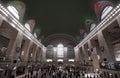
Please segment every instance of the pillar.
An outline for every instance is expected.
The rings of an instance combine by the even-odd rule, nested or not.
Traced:
[[[88,44],[88,45],[90,53],[91,54],[92,54],[91,48],[92,50],[93,47],[91,41],[89,39]],[[92,58],[91,60],[91,56],[90,54],[89,59],[89,63],[91,64],[92,60],[91,62]]]
[[[88,47],[91,54],[92,54],[91,48],[92,50],[93,46],[90,40],[88,42]],[[88,57],[91,58],[91,55]]]
[[[94,69],[95,73],[96,72],[100,69],[99,61],[97,53],[92,53],[91,58],[93,61],[92,62]]]
[[[0,15],[0,28],[3,22],[3,18],[2,17],[4,16]]]
[[[104,48],[104,52],[101,53],[103,54],[101,54],[103,58],[107,58],[109,62],[110,61],[114,61],[115,60],[114,53],[111,42],[109,39],[110,39],[109,36],[109,34],[105,33],[104,34],[101,32],[100,31],[97,35],[100,46],[103,46]]]
[[[38,47],[36,44],[35,46],[32,53],[33,53],[32,61],[36,62],[34,61],[36,61],[35,57],[36,59],[36,55]]]
[[[93,48],[91,41],[89,39],[88,44],[89,49]]]
[[[42,62],[45,62],[46,60],[46,48],[43,47],[41,50],[42,52]]]
[[[41,60],[41,51],[40,47],[37,46],[36,55],[36,57],[35,58],[37,62],[40,62]]]
[[[39,60],[41,63],[42,61],[42,48],[39,48],[40,55]]]
[[[79,48],[77,47],[78,48],[74,48],[75,56],[75,61],[79,61]]]
[[[14,39],[11,39],[9,44],[8,47],[8,51],[10,51],[6,53],[7,59],[13,61],[13,60],[17,60],[19,55],[20,55],[20,50],[23,37],[23,34],[20,32],[18,32]]]
[[[56,62],[57,60],[57,47],[54,47],[53,54],[53,61]]]
[[[68,61],[67,56],[67,47],[65,47],[64,50],[64,61],[67,62]]]
[[[84,45],[83,44],[82,49],[84,55],[84,59],[87,63],[88,61],[88,55],[85,49]]]
[[[117,22],[118,22],[120,28],[120,14],[117,18]]]
[[[29,55],[29,50],[31,46],[31,45],[34,43],[29,40],[26,40],[25,42],[25,46],[23,50],[24,52],[24,56],[23,54],[24,61],[28,61]]]

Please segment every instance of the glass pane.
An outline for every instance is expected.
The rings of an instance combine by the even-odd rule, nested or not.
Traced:
[[[15,10],[17,9],[12,6],[8,6],[7,9],[18,19],[19,19],[19,15],[17,10]]]
[[[57,49],[57,57],[63,57],[64,55],[64,46],[62,44],[58,44]]]
[[[101,19],[102,19],[114,8],[112,6],[109,6],[105,7],[105,8],[102,13]]]

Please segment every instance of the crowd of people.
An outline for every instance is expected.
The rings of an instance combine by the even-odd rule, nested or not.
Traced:
[[[88,72],[80,71],[79,69],[71,68],[73,67],[64,68],[60,66],[60,67],[51,66],[51,67],[46,68],[42,68],[40,74],[42,75],[39,77],[44,78],[100,78],[97,76],[92,76],[94,77],[86,76],[86,74]]]

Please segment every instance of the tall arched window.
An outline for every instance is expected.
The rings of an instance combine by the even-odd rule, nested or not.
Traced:
[[[46,57],[48,59],[52,59],[54,57],[53,46],[54,45],[49,45],[47,46]]]
[[[105,16],[106,18],[106,15],[114,8],[111,6],[106,6],[102,12],[101,17],[102,20]]]
[[[19,14],[15,7],[11,6],[8,6],[7,8],[18,20],[19,18]]]
[[[58,58],[62,58],[64,55],[64,48],[63,44],[58,44],[57,47],[57,56]]]
[[[68,45],[67,47],[68,49],[67,53],[67,57],[68,59],[72,59],[75,58],[74,47],[72,45]]]

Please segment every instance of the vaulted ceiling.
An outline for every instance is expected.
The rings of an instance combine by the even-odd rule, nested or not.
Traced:
[[[95,14],[94,13],[92,3],[93,5],[92,1],[88,0],[81,0],[83,1],[79,0],[46,0],[48,1],[42,0],[37,0],[34,2],[33,2],[29,0],[23,0],[27,5],[26,18],[33,18],[37,19],[36,22],[37,20],[37,24],[36,26],[41,29],[41,35],[45,35],[45,36],[57,33],[64,33],[69,34],[74,36],[79,35],[79,29],[81,28],[85,28],[84,25],[84,19],[90,18],[94,19],[95,18]]]
[[[79,32],[80,28],[85,28],[85,23],[84,23],[86,19],[91,19],[95,21],[97,24],[96,14],[95,16],[94,8],[93,6],[95,1],[98,1],[96,0],[20,0],[23,1],[26,5],[26,11],[24,19],[24,22],[29,19],[31,19],[31,18],[36,20],[36,23],[35,30],[38,29],[40,29],[40,36],[45,36],[46,38],[46,36],[58,33],[65,33],[73,36],[74,37],[79,36],[80,34]],[[120,0],[110,0],[115,4]],[[13,1],[11,0],[1,0],[6,3],[9,1]]]

